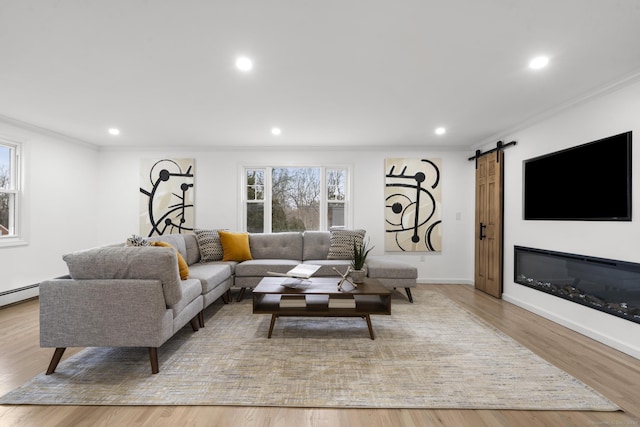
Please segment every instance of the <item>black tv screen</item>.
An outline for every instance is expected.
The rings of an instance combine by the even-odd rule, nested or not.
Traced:
[[[632,181],[632,131],[624,133],[524,161],[523,166],[523,182],[524,220],[581,220],[604,221],[631,221]]]

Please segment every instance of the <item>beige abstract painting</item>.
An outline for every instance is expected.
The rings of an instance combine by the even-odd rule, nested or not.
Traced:
[[[434,252],[441,251],[442,244],[441,221],[441,159],[391,158],[385,160],[385,251]]]
[[[193,232],[194,226],[194,159],[162,159],[158,160],[141,160],[140,212],[140,235],[148,237],[169,234]]]

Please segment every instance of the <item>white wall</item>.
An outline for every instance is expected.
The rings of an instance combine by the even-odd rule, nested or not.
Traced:
[[[98,195],[95,186],[97,182],[97,150],[88,146],[68,141],[51,134],[26,130],[0,121],[0,137],[22,144],[23,170],[22,225],[23,235],[28,244],[21,246],[0,247],[0,293],[30,286],[48,278],[66,274],[67,268],[61,258],[63,253],[95,244],[95,231],[97,227],[95,206]],[[14,293],[0,297],[0,306],[38,294],[36,290]]]
[[[473,283],[474,167],[467,159],[471,153],[457,151],[377,150],[192,150],[97,150],[88,146],[67,141],[50,133],[35,132],[0,122],[0,137],[24,143],[25,182],[24,223],[28,245],[17,247],[0,247],[0,292],[27,286],[67,272],[60,256],[65,252],[118,241],[138,232],[140,159],[177,157],[196,158],[196,223],[198,227],[221,227],[241,229],[238,194],[241,165],[342,164],[351,166],[353,173],[353,226],[367,229],[377,254],[383,253],[384,207],[384,159],[390,157],[442,158],[443,196],[443,252],[426,255],[390,252],[389,256],[409,261],[418,267],[420,283]],[[527,288],[513,282],[513,246],[518,245],[611,258],[640,263],[640,220],[640,185],[634,183],[634,222],[563,222],[522,220],[522,161],[535,156],[630,130],[640,139],[640,82],[572,108],[531,127],[504,137],[505,142],[515,140],[519,143],[505,152],[505,272],[504,299],[526,308],[630,354],[640,358],[640,325]],[[634,165],[639,165],[640,149],[634,149]],[[640,174],[636,169],[634,182]]]
[[[297,150],[293,149],[235,150],[208,150],[139,151],[110,149],[100,153],[101,201],[101,224],[99,236],[101,242],[123,241],[127,236],[139,233],[138,220],[139,211],[140,163],[141,159],[180,158],[196,158],[195,225],[200,228],[221,227],[238,230],[242,228],[239,200],[241,167],[245,165],[304,165],[337,164],[351,166],[352,172],[353,226],[366,229],[375,248],[372,253],[384,254],[384,159],[391,157],[442,158],[443,218],[443,249],[441,253],[413,254],[391,252],[387,254],[410,262],[418,266],[418,274],[420,282],[457,283],[471,283],[473,279],[473,164],[467,160],[469,152],[457,152],[390,150]],[[458,212],[461,220],[455,220]]]
[[[640,139],[640,83],[635,83],[596,99],[583,103],[529,128],[504,137],[505,143],[516,139],[517,145],[505,151],[505,218],[504,299],[533,311],[593,338],[634,356],[640,359],[640,325],[635,323],[516,284],[513,280],[514,272],[514,245],[524,246],[640,263],[640,151],[637,143]],[[533,157],[621,133],[633,130],[634,145],[633,152],[633,222],[527,221],[522,220],[522,161]]]

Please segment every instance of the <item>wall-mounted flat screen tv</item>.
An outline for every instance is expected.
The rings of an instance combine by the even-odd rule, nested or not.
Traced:
[[[632,131],[523,161],[523,199],[525,220],[574,220],[597,221],[631,221],[632,185]]]

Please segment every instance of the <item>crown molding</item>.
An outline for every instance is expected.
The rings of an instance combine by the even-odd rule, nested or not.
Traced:
[[[122,151],[148,151],[152,152],[165,151],[186,151],[205,152],[228,151],[243,152],[254,151],[289,152],[293,151],[304,152],[320,151],[327,152],[334,152],[357,151],[365,152],[380,151],[432,151],[447,152],[468,151],[470,147],[464,146],[450,146],[436,145],[432,146],[428,145],[421,146],[413,145],[386,145],[382,146],[352,145],[330,146],[317,145],[305,146],[272,145],[264,146],[237,146],[225,145],[157,146],[129,146],[118,145],[116,146],[99,146],[99,151],[111,152]]]
[[[95,150],[99,150],[101,146],[76,138],[45,128],[13,118],[2,115],[0,115],[0,122],[7,125],[26,131],[54,138]]]
[[[615,92],[640,81],[640,70],[636,70],[623,78],[599,87],[573,99],[544,111],[529,118],[511,127],[501,131],[485,139],[481,142],[474,145],[470,148],[474,151],[490,144],[494,144],[498,141],[506,138],[510,138],[512,134],[517,133],[567,110],[592,101]]]

